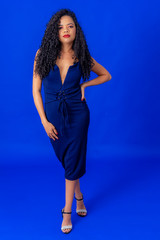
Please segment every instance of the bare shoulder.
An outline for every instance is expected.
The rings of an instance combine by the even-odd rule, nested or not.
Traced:
[[[35,54],[34,61],[34,70],[33,68],[34,72],[35,74],[35,65],[36,67],[37,56],[40,51],[40,49],[38,49]]]
[[[92,71],[98,75],[106,75],[110,74],[105,67],[104,67],[99,63],[92,57],[91,57],[93,61],[94,64],[92,68],[91,67],[91,71]]]
[[[38,54],[40,51],[40,50],[39,48],[36,52],[35,57],[35,61]]]
[[[41,79],[39,75],[35,70],[36,66],[36,62],[37,58],[36,58],[40,50],[38,49],[36,52],[34,61],[33,70],[33,91],[38,91],[36,90],[41,91],[42,80]]]

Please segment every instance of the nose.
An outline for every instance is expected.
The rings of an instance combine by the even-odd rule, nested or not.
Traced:
[[[65,32],[67,31],[68,33],[68,28],[67,25],[64,29],[64,33]]]

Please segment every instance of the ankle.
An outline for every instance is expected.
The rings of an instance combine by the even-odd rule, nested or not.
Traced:
[[[80,198],[82,198],[82,193],[80,192],[76,193],[75,192],[75,197],[79,199]]]
[[[67,212],[71,212],[72,210],[72,208],[71,207],[66,205],[64,208],[64,211]]]

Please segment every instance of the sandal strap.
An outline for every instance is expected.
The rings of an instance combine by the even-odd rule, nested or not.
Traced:
[[[61,230],[66,229],[72,229],[72,225],[66,225],[62,227],[61,226]]]
[[[66,212],[62,210],[61,211],[63,215],[63,213],[66,214],[71,214],[72,212],[73,211],[69,212]]]
[[[75,199],[79,201],[82,200],[83,200],[83,194],[82,193],[82,198],[80,199],[79,199],[75,197]]]
[[[87,210],[85,209],[80,209],[76,210],[77,213],[82,212],[83,212],[87,213]]]

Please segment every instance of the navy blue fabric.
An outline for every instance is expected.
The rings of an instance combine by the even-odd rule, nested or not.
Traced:
[[[81,177],[85,174],[86,170],[86,161],[87,143],[88,129],[90,121],[90,111],[87,104],[86,100],[81,101],[81,94],[80,81],[82,74],[81,69],[80,62],[77,62],[69,67],[63,84],[62,84],[59,67],[55,64],[53,70],[51,69],[47,77],[43,78],[43,82],[45,101],[45,112],[47,120],[53,124],[56,128],[58,132],[59,139],[55,139],[55,141],[49,137],[50,141],[52,145],[56,155],[65,170],[65,178],[69,180],[75,180]]]

